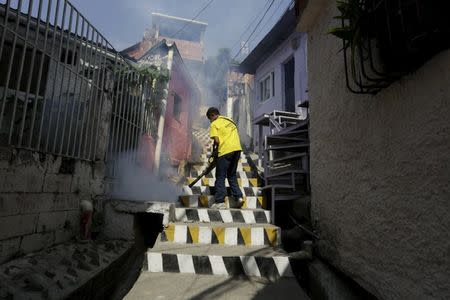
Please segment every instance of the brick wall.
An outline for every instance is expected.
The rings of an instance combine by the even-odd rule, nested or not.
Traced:
[[[108,138],[112,107],[109,92],[105,92],[103,99],[103,105],[97,137],[97,145],[94,161],[90,161],[68,158],[0,145],[0,264],[21,255],[44,249],[53,245],[65,242],[75,237],[79,233],[80,221],[80,201],[89,200],[93,202],[96,211],[101,215],[102,201],[106,191],[104,179],[105,173],[105,155]]]
[[[41,154],[34,152],[6,147],[0,147],[0,264],[17,256],[42,249],[52,245],[64,242],[76,236],[79,230],[80,201],[85,199],[89,200],[103,193],[102,175],[95,172],[96,167],[89,162],[79,161],[54,156],[50,154]]]

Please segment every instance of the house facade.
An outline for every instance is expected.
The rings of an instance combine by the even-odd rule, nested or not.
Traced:
[[[138,59],[158,43],[165,39],[169,43],[176,43],[179,52],[184,61],[185,66],[188,68],[192,76],[197,79],[201,72],[204,60],[204,35],[208,24],[207,23],[156,13],[152,13],[152,23],[151,27],[145,31],[141,41],[121,51],[130,57]]]
[[[157,134],[153,136],[149,134],[143,137],[142,146],[140,157],[144,160],[147,167],[152,169],[162,163],[166,163],[173,166],[178,165],[181,161],[185,161],[190,158],[191,154],[192,138],[192,128],[193,118],[197,113],[200,97],[200,93],[194,80],[186,66],[182,57],[175,43],[170,44],[166,41],[162,40],[154,46],[137,58],[136,63],[143,65],[153,65],[169,69],[169,81],[167,84],[167,93],[165,101],[163,101],[159,116],[153,115],[149,117],[149,122],[155,122],[157,118],[160,123],[154,126],[156,130]]]
[[[252,113],[254,119],[267,113],[277,110],[300,113],[306,119],[306,111],[298,106],[308,100],[308,83],[306,62],[307,50],[307,39],[306,34],[295,31],[296,22],[295,8],[293,7],[287,9],[280,19],[269,32],[244,60],[240,65],[240,69],[242,72],[254,75],[254,87],[252,93],[252,103],[251,107]],[[258,134],[254,131],[255,144],[258,144]]]

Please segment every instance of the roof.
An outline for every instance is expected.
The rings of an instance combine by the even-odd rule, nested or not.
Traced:
[[[165,51],[167,52],[171,46],[169,45],[165,39],[163,39],[155,44],[150,46],[148,49],[141,53],[140,52],[138,57],[135,57],[135,60],[138,61],[145,59],[146,56],[148,56],[156,51],[161,48]],[[174,47],[176,47],[175,44]]]
[[[196,61],[203,62],[203,46],[199,43],[192,42],[179,39],[172,39],[161,36],[156,40],[156,44],[152,44],[149,40],[144,40],[133,45],[121,51],[120,54],[127,57],[135,59],[139,59],[143,57],[146,53],[156,45],[158,45],[161,41],[166,40],[167,42],[176,43],[178,50],[183,58]]]
[[[201,43],[189,41],[181,39],[173,38],[167,38],[163,36],[160,36],[160,39],[165,39],[169,42],[171,42],[176,43],[177,47],[180,52],[182,57],[186,59],[194,60],[202,62],[203,60],[203,46]]]
[[[151,41],[144,41],[146,40],[139,42],[119,52],[122,56],[136,60],[140,59],[142,56],[146,54],[148,50],[149,50],[153,47],[150,42]]]
[[[294,6],[290,6],[279,20],[274,26],[259,43],[245,59],[240,63],[240,70],[245,73],[254,74],[256,70],[274,51],[283,42],[294,32],[297,24],[297,18]]]

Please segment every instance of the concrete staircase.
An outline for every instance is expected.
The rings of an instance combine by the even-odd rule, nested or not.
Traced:
[[[255,291],[257,285],[251,284],[247,287],[253,290],[252,295],[260,292],[269,286],[282,281],[288,288],[282,291],[286,295],[295,295],[300,299],[307,299],[307,297],[298,285],[294,276],[289,255],[280,248],[281,232],[279,228],[271,224],[271,214],[266,208],[266,201],[260,194],[261,183],[254,176],[243,154],[238,167],[239,184],[244,195],[245,204],[242,209],[211,209],[210,207],[214,202],[214,195],[215,170],[191,188],[184,186],[184,195],[180,195],[179,202],[171,207],[169,215],[169,221],[153,246],[146,254],[146,271],[177,280],[181,280],[180,274],[192,274],[192,276],[212,276],[207,280],[213,285],[223,280],[223,276],[231,278],[242,276],[245,281],[235,281],[236,287],[253,278],[260,278],[265,280]],[[204,165],[194,167],[186,179],[187,183],[191,183],[206,165],[206,160],[211,144],[206,130],[199,130],[194,133],[203,144],[204,152],[201,157]],[[176,285],[172,285],[169,289],[177,289]],[[238,299],[247,299],[245,296]],[[172,277],[166,275],[172,273]]]

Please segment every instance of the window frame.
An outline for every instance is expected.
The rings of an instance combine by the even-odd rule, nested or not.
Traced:
[[[260,102],[264,102],[271,99],[271,98],[275,96],[275,76],[274,71],[271,71],[264,76],[258,81],[259,83],[259,96]]]

